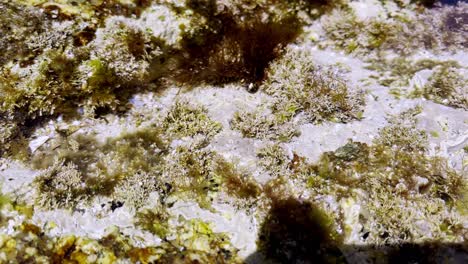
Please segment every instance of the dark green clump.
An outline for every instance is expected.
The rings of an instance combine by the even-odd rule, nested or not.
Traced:
[[[187,31],[182,42],[183,49],[188,55],[188,59],[181,62],[181,71],[176,75],[176,79],[193,84],[198,82],[223,83],[236,81],[253,82],[260,82],[264,76],[264,70],[273,59],[278,56],[281,48],[296,38],[300,32],[301,22],[297,15],[301,6],[307,5],[306,1],[293,1],[291,5],[272,0],[263,2],[239,1],[230,1],[220,4],[215,1],[209,0],[205,1],[187,1],[186,6],[194,12],[193,16],[200,18],[193,21],[207,21],[206,24],[199,25],[195,24],[190,27],[195,28]]]
[[[242,199],[255,199],[259,197],[261,193],[261,188],[259,184],[248,174],[244,174],[235,169],[234,165],[224,160],[220,159],[216,162],[215,173],[220,175],[223,180],[223,186],[226,192],[231,196],[236,197]]]
[[[146,230],[156,235],[161,238],[164,238],[169,235],[170,229],[168,222],[169,218],[169,215],[166,210],[162,207],[158,207],[151,210],[147,209],[141,211],[137,213],[136,218],[137,219],[136,224],[137,225],[144,230]]]

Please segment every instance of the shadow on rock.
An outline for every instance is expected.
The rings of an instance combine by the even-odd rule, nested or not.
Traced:
[[[438,242],[414,243],[408,243],[393,245],[347,245],[343,243],[343,236],[335,231],[334,223],[323,210],[309,202],[304,202],[291,198],[283,200],[276,200],[272,202],[271,208],[260,228],[257,242],[258,250],[244,261],[249,264],[263,263],[380,263],[385,264],[390,263],[468,263],[468,243],[442,243]]]
[[[339,247],[342,242],[342,237],[337,232],[333,231],[333,222],[322,210],[310,203],[306,202],[301,202],[292,198],[284,200],[274,201],[269,213],[261,227],[258,239],[258,252],[246,259],[246,263],[346,263],[344,256]]]

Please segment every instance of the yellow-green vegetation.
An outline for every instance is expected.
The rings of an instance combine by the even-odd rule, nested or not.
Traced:
[[[125,0],[100,0],[86,1],[64,0],[56,0],[52,1],[44,0],[17,0],[16,2],[23,4],[26,6],[32,6],[42,8],[49,18],[60,20],[69,20],[73,19],[78,20],[82,20],[96,24],[100,22],[109,16],[114,15],[132,16],[133,15],[137,16],[153,1]]]
[[[166,133],[174,137],[193,137],[197,135],[200,135],[210,139],[222,130],[222,125],[218,122],[212,121],[207,114],[207,109],[202,106],[197,106],[185,101],[177,101],[170,110],[163,122],[163,127]]]
[[[334,68],[315,65],[310,52],[301,50],[288,49],[281,58],[271,63],[267,71],[267,77],[261,86],[261,90],[272,97],[272,102],[268,105],[270,112],[258,110],[253,112],[237,112],[231,122],[232,128],[241,131],[244,136],[249,137],[277,139],[287,141],[298,134],[293,125],[293,118],[301,113],[306,121],[314,123],[319,123],[324,121],[347,122],[358,119],[362,116],[364,101],[364,95],[362,91],[350,87]]]
[[[257,197],[260,192],[260,188],[256,182],[248,175],[244,175],[236,169],[215,152],[202,149],[195,149],[182,146],[178,146],[171,154],[166,157],[167,164],[163,173],[163,179],[170,184],[174,196],[182,199],[196,201],[203,208],[212,210],[211,202],[222,192],[229,194],[231,197],[239,199],[240,205],[248,201]]]
[[[256,109],[252,112],[248,112],[244,111],[235,113],[230,123],[232,129],[240,131],[244,137],[251,138],[269,139],[273,140],[277,139],[284,142],[291,140],[294,136],[298,136],[300,134],[293,122],[289,121],[286,122],[279,117],[270,113]]]
[[[128,99],[139,91],[155,88],[155,81],[162,77],[191,84],[200,82],[260,82],[270,61],[280,54],[280,48],[295,38],[300,32],[301,19],[298,14],[302,7],[308,10],[322,10],[321,6],[330,5],[328,1],[317,3],[298,1],[286,4],[279,1],[230,1],[219,3],[208,1],[185,1],[178,3],[171,1],[61,1],[26,0],[13,3],[0,3],[6,14],[2,18],[0,45],[7,53],[1,58],[0,91],[0,114],[15,116],[8,121],[7,127],[18,127],[20,131],[35,127],[39,122],[55,116],[75,117],[83,114],[93,117],[111,111],[124,111],[128,109]],[[138,17],[150,4],[158,4],[170,8],[176,18],[187,22],[181,23],[181,34],[178,45],[169,46],[144,25]],[[11,149],[12,141],[20,138],[9,130],[1,133],[2,141],[8,142],[5,149]],[[11,153],[2,150],[2,156]]]
[[[105,27],[99,28],[96,32],[96,39],[95,43],[91,43],[91,54],[100,60],[111,69],[113,70],[120,80],[126,83],[130,82],[135,84],[144,85],[149,81],[159,77],[164,70],[164,68],[160,62],[167,58],[165,42],[161,39],[153,35],[150,30],[137,26],[122,18],[116,17],[111,17],[106,22]]]
[[[170,216],[165,207],[159,206],[150,209],[146,208],[136,213],[135,219],[135,223],[138,227],[142,229],[150,232],[156,235],[161,238],[165,238],[170,234],[171,230],[169,223]]]
[[[156,191],[156,180],[162,158],[160,154],[164,150],[165,146],[158,136],[158,129],[149,129],[127,134],[115,139],[110,139],[104,144],[99,143],[95,138],[79,134],[65,138],[51,140],[32,156],[32,162],[36,168],[46,168],[48,169],[35,180],[38,191],[37,195],[41,205],[51,208],[60,207],[73,208],[79,200],[87,201],[97,195],[109,195],[113,194],[122,200],[136,207],[142,204],[151,191]],[[137,182],[139,183],[133,187],[128,185]],[[70,200],[70,194],[75,198]],[[68,178],[73,177],[73,182]]]
[[[62,115],[67,118],[86,114],[92,116],[108,111],[122,111],[127,109],[127,103],[130,96],[148,87],[148,83],[159,77],[165,68],[161,62],[165,60],[166,47],[164,42],[145,30],[122,19],[110,19],[108,23],[101,23],[100,19],[113,14],[132,15],[148,3],[144,4],[130,1],[121,2],[117,1],[18,1],[14,3],[1,2],[0,6],[6,15],[1,17],[0,36],[0,46],[5,53],[0,62],[0,113],[7,129],[0,134],[1,142],[7,142],[0,155],[15,156],[15,152],[19,152],[18,142],[23,136],[27,136],[28,130],[47,118]],[[16,127],[19,133],[14,132]]]
[[[131,29],[121,24],[114,25],[106,29],[104,42],[92,52],[88,48],[75,48],[72,54],[61,49],[55,49],[46,51],[35,59],[30,72],[16,73],[12,71],[13,64],[6,65],[2,70],[0,91],[3,101],[0,110],[4,112],[21,112],[26,120],[31,120],[41,116],[48,116],[56,114],[77,114],[77,109],[84,106],[91,109],[100,108],[118,110],[116,106],[125,105],[130,95],[138,91],[138,87],[143,85],[149,81],[148,67],[154,58],[162,53],[159,47],[161,42],[136,29]],[[141,57],[143,53],[146,57]]]
[[[363,108],[364,102],[364,98],[362,92],[357,89],[350,87],[334,68],[326,67],[315,65],[310,52],[301,50],[295,50],[291,49],[286,52],[282,58],[272,63],[267,70],[268,77],[263,84],[261,90],[275,98],[272,107],[272,112],[282,120],[289,120],[299,113],[304,113],[307,121],[318,123],[327,120],[339,122],[347,122],[353,120],[358,119]]]
[[[48,23],[45,22],[45,16],[37,10],[16,4],[11,1],[1,1],[0,6],[4,12],[0,20],[0,48],[2,51],[2,55],[0,59],[0,67],[12,59],[19,59],[21,63],[27,63],[34,55],[34,51],[29,47],[31,40],[40,32],[44,30]]]
[[[224,191],[229,195],[236,198],[244,200],[248,200],[257,199],[261,193],[262,189],[260,185],[255,181],[252,176],[247,173],[238,170],[233,164],[218,158],[215,169],[215,173],[222,175]]]
[[[39,183],[37,191],[40,193],[38,201],[38,204],[42,206],[51,208],[58,207],[73,207],[82,200],[85,193],[85,184],[81,172],[77,170],[77,166],[71,162],[66,165],[59,163],[48,168],[44,173],[39,176],[36,180]]]
[[[435,68],[433,73],[429,79],[427,84],[423,87],[422,95],[427,99],[435,101],[435,102],[463,109],[468,110],[468,78],[461,73],[458,68],[444,65]]]
[[[342,10],[336,9],[332,11],[330,15],[324,17],[322,24],[328,38],[330,38],[335,46],[344,50],[349,53],[364,53],[368,51],[378,49],[392,41],[395,42],[398,35],[402,30],[402,25],[396,22],[386,22],[389,20],[385,20],[373,18],[368,20],[361,20],[350,10]]]
[[[21,160],[26,156],[28,156],[27,143],[24,134],[25,131],[21,131],[16,121],[15,115],[10,113],[4,113],[0,111],[0,145],[2,146],[0,149],[0,157],[4,156],[8,156],[20,159]]]
[[[32,158],[32,163],[35,168],[46,169],[35,181],[37,188],[37,198],[40,205],[49,208],[63,207],[74,208],[78,203],[90,201],[97,195],[106,196],[137,210],[145,204],[151,193],[156,193],[159,197],[158,203],[171,205],[176,199],[195,201],[203,208],[212,209],[211,204],[219,192],[227,193],[242,205],[254,201],[260,192],[260,188],[250,175],[242,172],[215,152],[204,148],[205,144],[200,144],[196,141],[191,141],[186,145],[170,146],[170,142],[181,137],[202,135],[206,144],[221,128],[220,124],[209,119],[205,108],[185,103],[177,102],[161,121],[161,125],[154,124],[130,133],[124,133],[119,137],[107,139],[104,143],[98,142],[94,136],[86,136],[81,133],[71,134],[64,132],[59,136],[48,141],[35,152]]]
[[[400,54],[411,54],[422,47],[437,52],[444,50],[448,50],[455,51],[466,47],[463,26],[463,17],[466,12],[468,5],[459,3],[459,5],[441,7],[436,10],[419,8],[413,5],[407,6],[399,5],[404,8],[401,10],[385,11],[382,15],[363,19],[355,15],[353,10],[349,7],[341,9],[335,9],[328,14],[322,17],[322,22],[323,28],[329,41],[321,44],[326,46],[330,44],[349,53],[353,53],[365,56],[374,51],[392,50]],[[408,15],[407,10],[411,10],[415,11],[415,16]]]
[[[416,116],[421,113],[422,109],[420,106],[404,111],[398,115],[391,116],[386,120],[390,123],[379,131],[379,137],[374,140],[374,143],[393,148],[397,148],[403,151],[415,152],[424,152],[427,147],[427,135],[425,131],[420,130],[416,128],[417,123]]]
[[[418,71],[429,70],[439,67],[446,68],[461,68],[458,62],[450,60],[444,61],[430,59],[412,60],[402,57],[397,57],[386,60],[370,60],[367,69],[373,70],[378,72],[379,76],[371,76],[371,78],[376,78],[381,85],[400,90],[401,89],[408,86],[410,81]]]
[[[114,227],[102,239],[93,239],[86,237],[69,236],[53,237],[49,236],[39,227],[26,221],[15,227],[14,234],[0,234],[0,261],[7,263],[19,262],[52,263],[61,263],[65,262],[76,263],[115,263],[119,261],[128,261],[134,263],[176,263],[185,262],[192,263],[196,262],[211,263],[240,263],[236,250],[232,248],[225,235],[212,232],[208,224],[198,220],[192,220],[174,230],[177,235],[174,240],[164,241],[160,246],[148,247],[139,247],[128,237],[122,234],[118,228]]]
[[[397,116],[389,117],[389,125],[383,128],[379,135],[371,145],[352,141],[332,152],[325,152],[316,164],[307,163],[305,159],[296,155],[290,160],[278,146],[271,147],[259,152],[260,156],[265,163],[264,168],[275,176],[305,183],[314,196],[331,195],[338,201],[349,197],[362,201],[362,208],[359,219],[363,227],[361,233],[364,242],[374,244],[397,244],[405,242],[420,242],[434,240],[457,242],[463,240],[463,226],[461,220],[460,201],[466,201],[466,178],[451,168],[445,159],[437,156],[430,156],[426,153],[427,135],[416,128],[416,116],[418,109],[411,109]]]
[[[450,60],[442,61],[430,59],[412,60],[402,57],[399,57],[387,60],[371,60],[367,68],[378,72],[378,74],[370,77],[377,79],[380,84],[391,88],[390,92],[398,98],[402,96],[410,98],[424,97],[437,103],[459,108],[467,109],[468,99],[466,98],[468,81],[464,74],[465,70],[458,62]],[[426,84],[421,87],[415,85],[415,87],[409,87],[411,79],[419,72],[425,70],[433,70]]]
[[[151,211],[143,211],[137,217],[139,226],[160,236],[163,241],[157,246],[140,247],[130,236],[124,234],[116,227],[112,226],[106,231],[106,235],[99,239],[71,235],[59,236],[50,236],[47,230],[36,225],[31,221],[32,213],[32,208],[15,202],[7,196],[0,194],[0,227],[3,231],[6,227],[12,231],[0,233],[0,263],[23,263],[27,262],[42,263],[115,263],[121,261],[128,261],[132,263],[178,263],[182,262],[193,263],[197,262],[206,263],[240,263],[236,249],[232,247],[226,234],[222,233],[214,233],[211,224],[198,219],[186,220],[180,216],[174,225],[169,227],[167,223],[168,216],[154,213],[147,214]],[[162,231],[153,227],[165,222],[166,229]],[[64,183],[57,187],[62,188]]]
[[[151,232],[161,237],[166,241],[160,248],[166,248],[166,254],[160,263],[178,263],[177,261],[185,260],[189,262],[196,261],[210,263],[241,263],[240,259],[237,256],[237,250],[233,248],[229,241],[229,237],[223,233],[215,233],[212,229],[212,225],[199,219],[193,219],[189,220],[179,217],[178,222],[175,226],[170,226],[167,222],[167,215],[162,216],[158,211],[158,213],[148,210],[137,215],[137,225],[143,229]]]
[[[270,172],[272,176],[278,177],[279,176],[283,176],[288,171],[289,167],[289,160],[285,152],[281,146],[277,144],[273,144],[260,149],[257,152],[257,156],[259,159],[259,165]]]

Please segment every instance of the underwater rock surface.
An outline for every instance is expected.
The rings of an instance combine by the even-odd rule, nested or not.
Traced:
[[[200,0],[21,0],[0,2],[0,263],[468,263],[468,4],[462,1],[384,0],[292,0],[224,1]]]

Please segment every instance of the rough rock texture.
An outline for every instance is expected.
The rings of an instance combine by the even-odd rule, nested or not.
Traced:
[[[467,21],[468,4],[431,1],[371,0],[347,1],[260,1],[152,0],[67,1],[18,0],[0,2],[0,262],[75,263],[312,263],[414,263],[464,263],[467,259],[468,200]]]

